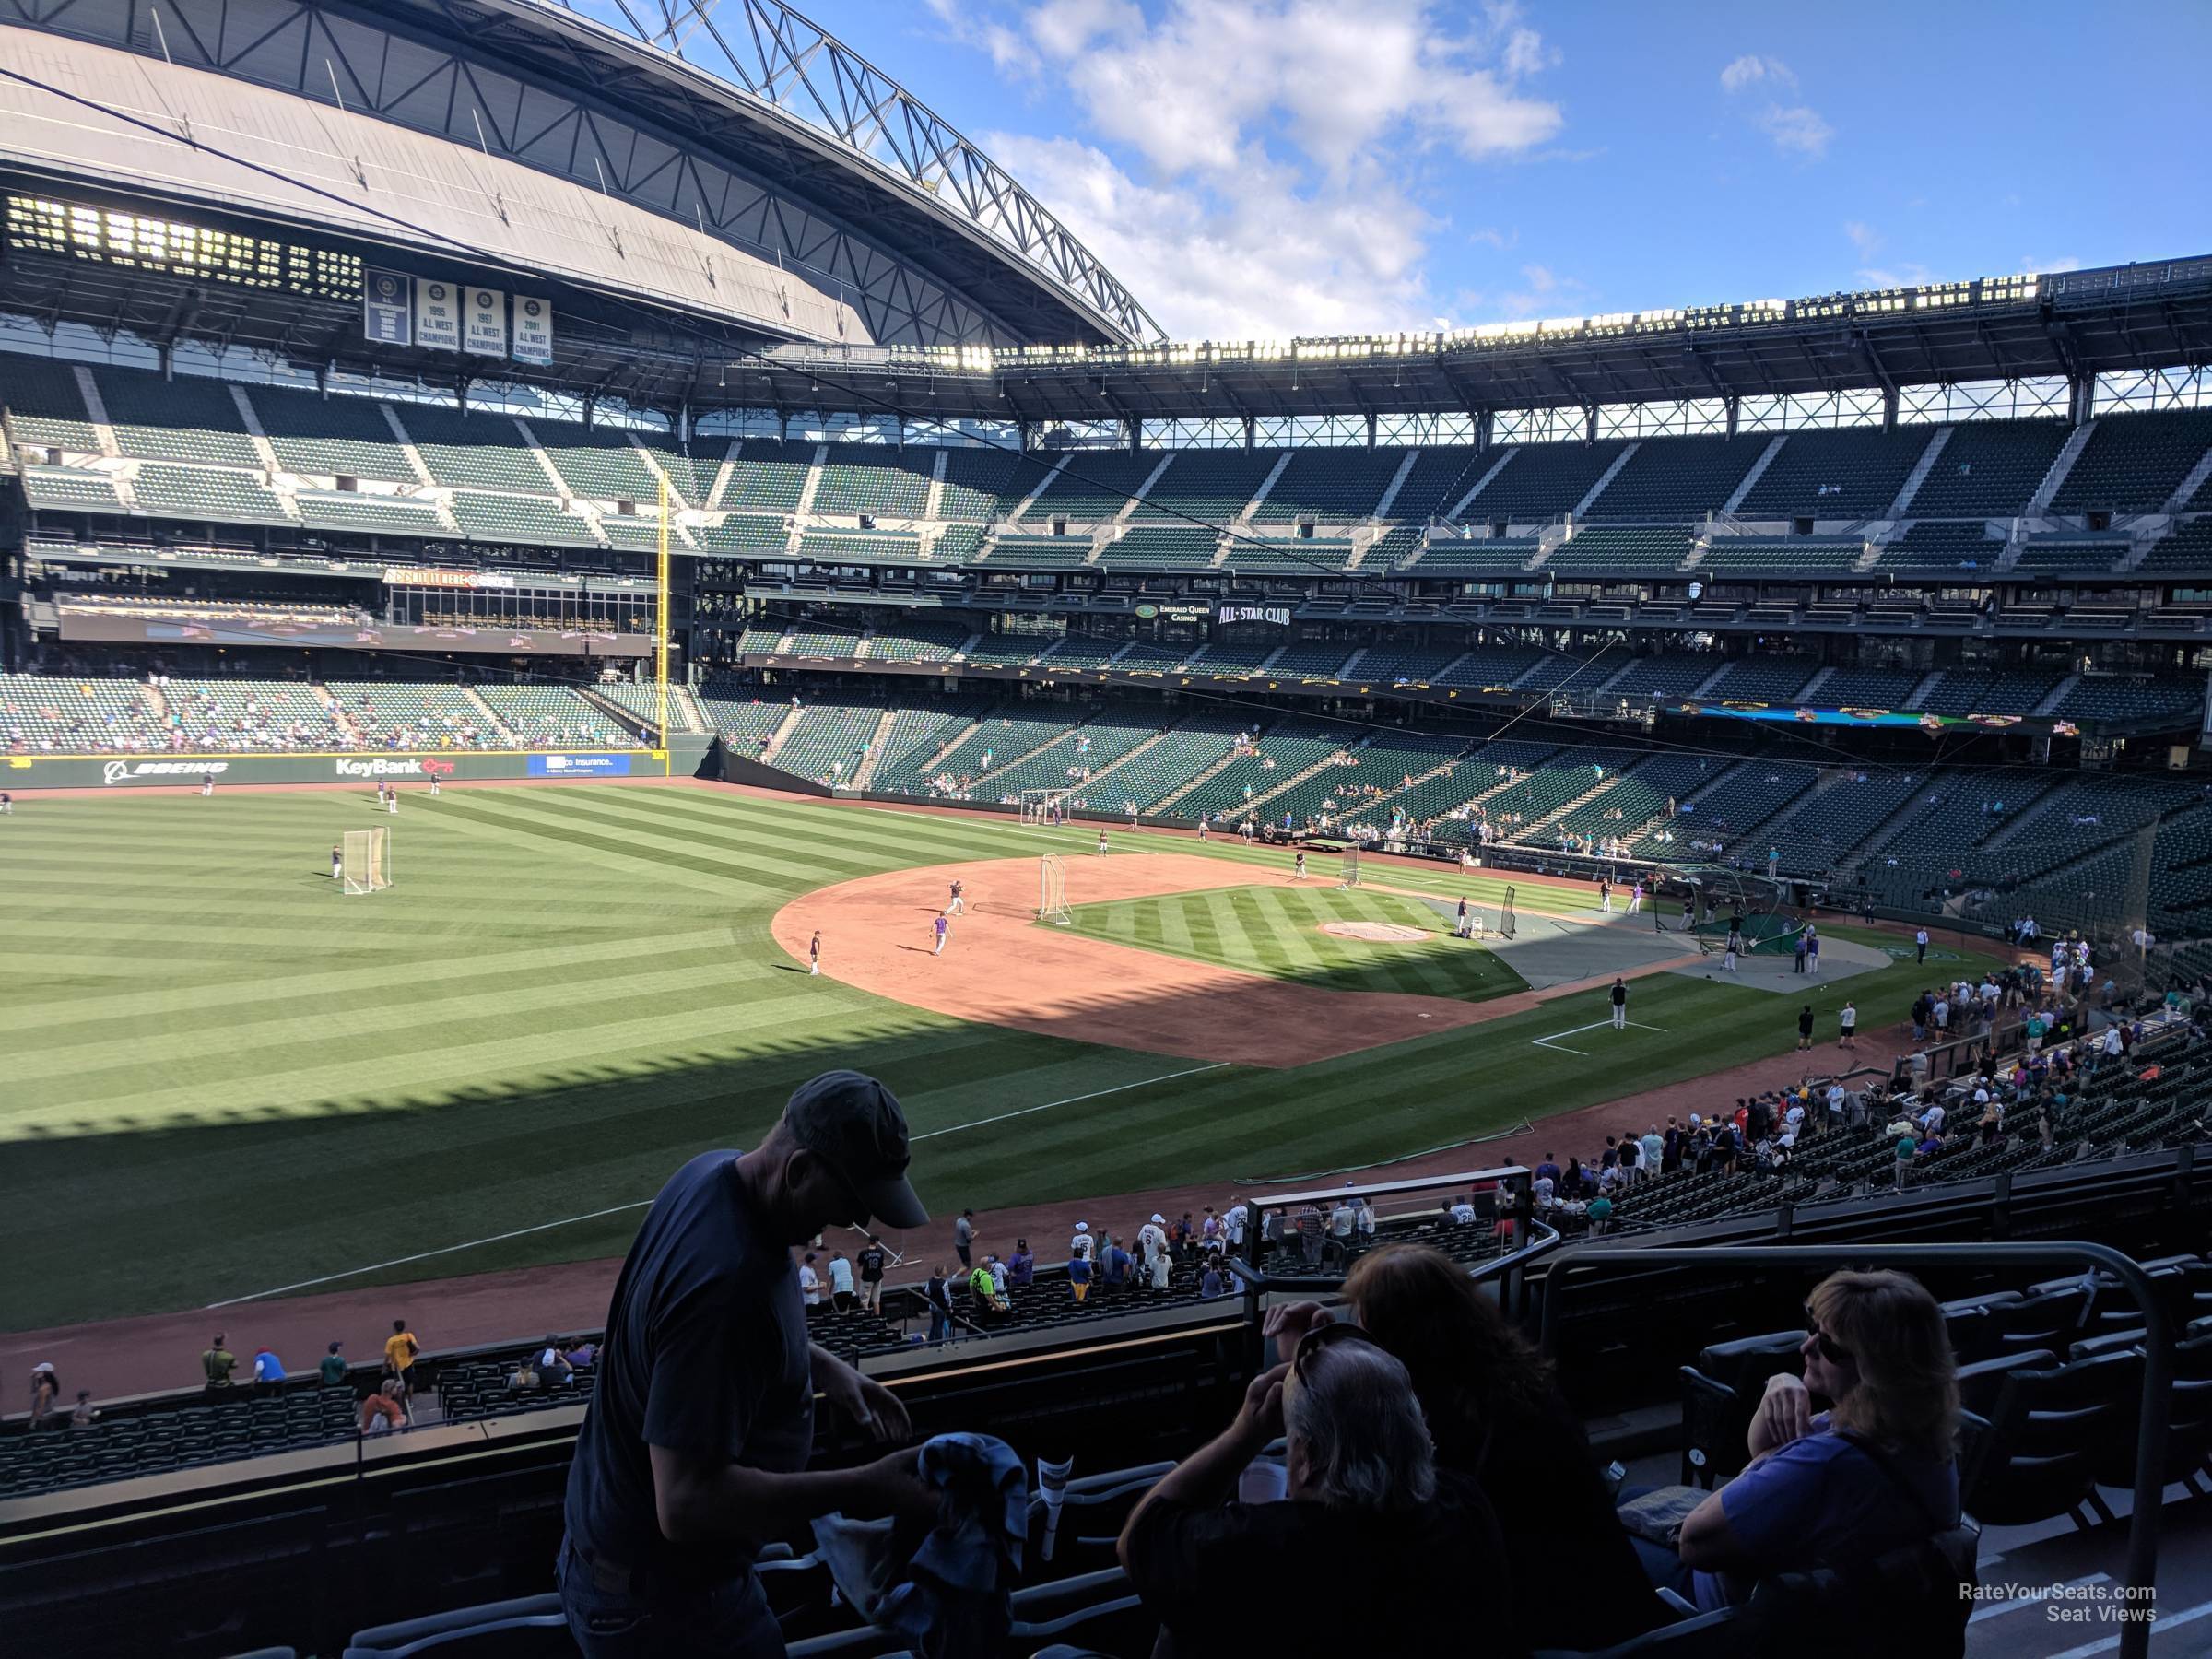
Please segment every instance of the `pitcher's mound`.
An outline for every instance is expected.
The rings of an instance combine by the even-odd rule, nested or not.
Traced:
[[[1415,926],[1366,921],[1327,921],[1319,924],[1319,931],[1332,935],[1371,942],[1412,942],[1426,939],[1428,931]]]

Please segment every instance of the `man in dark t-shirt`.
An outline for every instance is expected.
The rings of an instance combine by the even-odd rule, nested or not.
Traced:
[[[872,1312],[880,1311],[881,1289],[887,1261],[887,1253],[881,1245],[872,1241],[858,1255],[862,1308]]]
[[[571,1463],[559,1574],[569,1628],[587,1659],[711,1652],[741,1659],[782,1654],[783,1642],[751,1564],[763,1539],[830,1512],[935,1517],[935,1495],[917,1479],[911,1450],[849,1471],[807,1473],[816,1392],[882,1441],[904,1439],[908,1418],[895,1396],[809,1341],[790,1249],[832,1225],[860,1226],[872,1217],[906,1228],[927,1219],[905,1176],[909,1137],[898,1101],[877,1080],[848,1071],[825,1074],[799,1088],[765,1140],[750,1152],[703,1152],[678,1170],[655,1200],[629,1251],[614,1291],[596,1368],[598,1382]]]

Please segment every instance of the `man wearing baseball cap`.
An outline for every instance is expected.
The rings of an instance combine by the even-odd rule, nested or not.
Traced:
[[[905,1176],[911,1153],[900,1103],[876,1078],[835,1070],[801,1086],[765,1140],[753,1150],[704,1152],[680,1168],[659,1194],[631,1246],[611,1298],[594,1398],[579,1436],[566,1491],[566,1533],[558,1569],[569,1628],[587,1659],[711,1653],[735,1659],[780,1657],[784,1645],[752,1565],[763,1540],[829,1512],[935,1518],[936,1494],[918,1479],[911,1449],[851,1470],[807,1472],[816,1392],[878,1439],[898,1441],[910,1432],[906,1412],[892,1394],[809,1341],[791,1250],[831,1226],[923,1226],[928,1218]]]

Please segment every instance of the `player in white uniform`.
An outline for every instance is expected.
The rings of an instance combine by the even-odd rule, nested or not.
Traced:
[[[945,914],[964,914],[963,882],[958,878],[950,882],[949,889],[950,897]]]
[[[1099,831],[1097,844],[1097,854],[1102,857],[1108,855],[1108,838],[1105,830],[1102,827]]]
[[[333,879],[340,879],[342,876],[342,847],[334,846],[331,855],[331,876]]]
[[[1293,880],[1303,881],[1307,877],[1306,855],[1302,850],[1295,854]]]

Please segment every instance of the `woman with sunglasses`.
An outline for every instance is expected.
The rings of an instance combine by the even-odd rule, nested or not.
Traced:
[[[1478,1483],[1501,1524],[1508,1566],[1516,1586],[1554,1583],[1562,1560],[1594,1583],[1642,1584],[1641,1571],[1580,1422],[1556,1385],[1550,1364],[1505,1318],[1463,1266],[1433,1248],[1394,1243],[1361,1255],[1345,1281],[1346,1313],[1406,1366],[1434,1441],[1438,1466]],[[1602,1594],[1517,1598],[1512,1622],[1517,1648],[1605,1648],[1663,1622],[1655,1596]],[[1312,1302],[1271,1310],[1266,1328],[1281,1354],[1312,1333],[1332,1329],[1330,1312]]]
[[[1751,1462],[1741,1475],[1704,1500],[1683,1523],[1677,1548],[1697,1606],[1705,1611],[1741,1602],[1760,1575],[1876,1558],[1957,1525],[1959,1500],[1955,1445],[1959,1409],[1955,1368],[1941,1308],[1918,1280],[1888,1271],[1834,1273],[1814,1288],[1806,1306],[1803,1379],[1784,1374],[1771,1380],[1747,1433]],[[1830,1410],[1815,1412],[1814,1397],[1830,1401]],[[1684,1588],[1671,1572],[1661,1581]]]
[[[1290,1360],[1255,1377],[1231,1426],[1159,1480],[1133,1511],[1118,1543],[1118,1557],[1147,1609],[1162,1621],[1154,1659],[1218,1650],[1416,1653],[1452,1638],[1459,1653],[1485,1617],[1508,1610],[1513,1593],[1496,1520],[1477,1486],[1439,1467],[1406,1369],[1356,1325],[1315,1327],[1295,1345]],[[1277,1435],[1285,1436],[1285,1502],[1233,1502],[1242,1472]],[[1494,1651],[1515,1652],[1501,1636]]]

